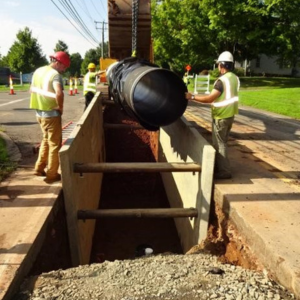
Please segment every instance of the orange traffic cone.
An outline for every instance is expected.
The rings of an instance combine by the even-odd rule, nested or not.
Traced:
[[[10,74],[9,80],[10,86],[10,90],[9,95],[15,95],[13,87],[13,83],[11,75]]]
[[[77,78],[75,78],[74,81],[74,95],[77,94],[79,94],[77,88]]]
[[[73,94],[73,82],[71,78],[70,77],[69,86],[69,95],[72,96]]]

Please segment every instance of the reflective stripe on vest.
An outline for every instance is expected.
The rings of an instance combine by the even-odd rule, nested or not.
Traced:
[[[231,87],[229,78],[225,75],[219,78],[221,79],[218,80],[221,80],[224,86],[224,90],[223,91],[225,100],[224,98],[222,101],[214,102],[213,101],[212,106],[217,107],[221,107],[226,106],[238,101],[239,100],[238,96],[232,96],[231,93]],[[239,81],[238,84],[237,91],[239,88]]]
[[[30,108],[45,111],[50,111],[56,108],[57,106],[56,98],[56,94],[54,89],[52,85],[53,79],[55,76],[59,74],[56,70],[49,66],[38,68],[33,75],[31,89]]]
[[[215,107],[221,107],[229,105],[235,102],[238,102],[239,98],[238,97],[234,97],[229,99],[224,100],[221,102],[213,103],[212,105]]]
[[[46,90],[35,87],[32,87],[31,90],[31,92],[33,92],[43,96],[56,99],[56,94],[51,92],[46,91]]]
[[[238,100],[239,102],[238,93],[239,87],[240,85],[238,77],[234,73],[228,72],[219,78],[223,84],[223,92],[212,104],[212,117],[217,119],[224,118],[228,118],[238,113]]]

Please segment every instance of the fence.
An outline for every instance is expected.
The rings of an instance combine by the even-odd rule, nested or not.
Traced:
[[[194,94],[205,93],[205,94],[209,94],[210,75],[209,74],[207,75],[196,75],[194,81]]]

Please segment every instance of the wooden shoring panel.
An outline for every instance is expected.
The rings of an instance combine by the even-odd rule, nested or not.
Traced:
[[[104,147],[103,118],[102,112],[103,108],[101,102],[101,96],[98,91],[95,96],[76,125],[76,127],[59,152],[60,156],[62,176],[64,200],[65,205],[69,240],[71,256],[73,266],[77,266],[83,264],[88,264],[90,260],[90,254],[92,246],[95,224],[95,220],[89,220],[86,222],[80,222],[77,218],[77,211],[83,209],[97,209],[99,206],[99,197],[101,189],[103,174],[87,174],[83,179],[72,172],[73,161],[90,162],[103,162],[105,156]]]

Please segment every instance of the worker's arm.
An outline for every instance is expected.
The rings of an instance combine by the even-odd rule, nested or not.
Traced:
[[[56,81],[53,83],[53,87],[55,91],[56,95],[57,108],[56,108],[60,113],[62,116],[63,112],[64,95],[63,90],[61,84],[58,82]]]
[[[107,71],[104,70],[101,70],[97,72],[96,71],[96,76],[99,76]]]
[[[221,92],[215,89],[213,89],[211,93],[207,95],[195,95],[191,93],[187,92],[186,95],[186,99],[188,100],[192,100],[203,103],[211,103],[221,95]]]

